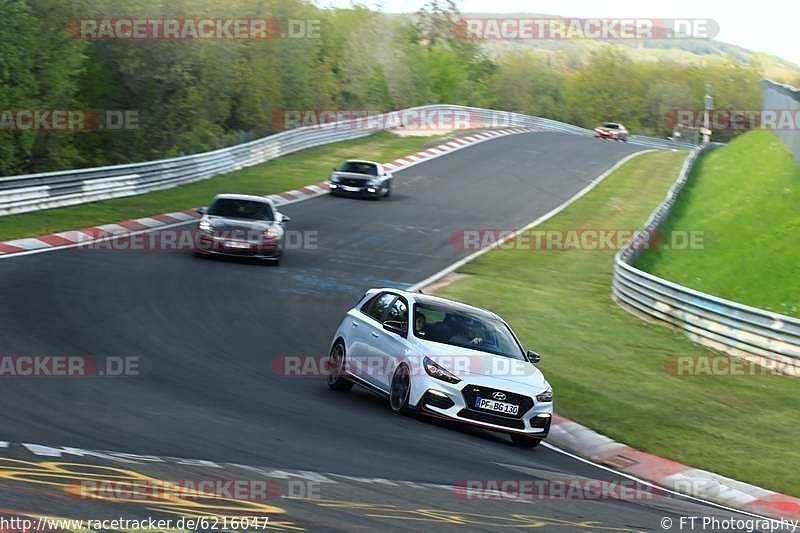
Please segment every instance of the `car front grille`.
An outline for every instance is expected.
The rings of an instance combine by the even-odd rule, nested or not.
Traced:
[[[366,186],[367,181],[365,180],[354,178],[339,178],[336,182],[337,184],[342,185],[358,187],[362,187]]]
[[[534,401],[530,397],[510,392],[487,387],[481,387],[473,385],[468,385],[461,391],[468,409],[478,413],[489,413],[504,418],[519,419],[534,406]],[[489,410],[475,408],[476,398],[479,396],[490,399],[494,399],[508,403],[519,405],[518,415],[504,416]],[[505,399],[495,398],[495,393],[499,393],[505,395]]]

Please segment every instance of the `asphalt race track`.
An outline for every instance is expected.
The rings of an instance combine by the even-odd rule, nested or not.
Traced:
[[[144,377],[4,379],[0,391],[3,419],[0,448],[0,508],[65,516],[145,516],[169,511],[162,508],[81,501],[31,475],[8,475],[21,464],[7,458],[31,461],[67,461],[88,465],[112,465],[156,476],[190,477],[263,476],[275,469],[321,483],[317,499],[283,498],[272,503],[287,511],[274,520],[286,520],[285,529],[332,530],[492,530],[521,527],[563,531],[659,531],[662,516],[731,514],[669,495],[655,501],[541,501],[522,503],[460,500],[447,486],[466,480],[578,477],[616,481],[616,475],[544,447],[525,451],[512,447],[506,437],[392,414],[381,400],[358,388],[347,394],[330,392],[322,379],[276,375],[270,362],[282,355],[326,355],[333,332],[345,312],[367,287],[412,285],[470,253],[450,245],[451,232],[466,228],[518,228],[557,206],[621,158],[642,148],[563,134],[534,133],[495,139],[397,173],[393,197],[379,202],[324,196],[282,208],[292,219],[288,229],[318,232],[318,249],[288,251],[280,268],[234,261],[198,259],[187,252],[67,250],[0,260],[0,354],[140,356],[152,366]],[[131,460],[41,452],[35,454],[21,442],[214,461],[197,465],[173,459]]]

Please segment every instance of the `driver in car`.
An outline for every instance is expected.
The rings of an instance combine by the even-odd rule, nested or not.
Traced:
[[[417,312],[415,316],[414,324],[415,334],[419,337],[427,337],[427,329],[426,318],[424,314]]]

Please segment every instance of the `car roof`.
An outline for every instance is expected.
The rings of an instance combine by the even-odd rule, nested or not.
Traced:
[[[447,306],[454,309],[479,315],[488,318],[492,318],[502,320],[497,314],[491,311],[461,302],[441,297],[423,293],[394,288],[376,288],[369,290],[370,294],[375,294],[379,292],[391,292],[400,294],[415,303]]]
[[[379,166],[381,164],[373,161],[366,160],[350,159],[345,161],[345,163],[363,163],[370,164],[374,165]]]
[[[264,203],[273,204],[272,200],[267,197],[263,196],[245,194],[227,193],[216,195],[214,199],[223,199],[244,200],[260,202]]]

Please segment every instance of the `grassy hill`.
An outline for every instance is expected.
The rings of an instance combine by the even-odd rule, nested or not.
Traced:
[[[669,280],[728,299],[794,316],[800,316],[800,225],[800,169],[783,143],[771,131],[753,131],[740,136],[724,147],[711,152],[700,160],[677,204],[665,230],[665,236],[674,230],[703,231],[708,236],[704,250],[652,250],[642,255],[637,266]]]

